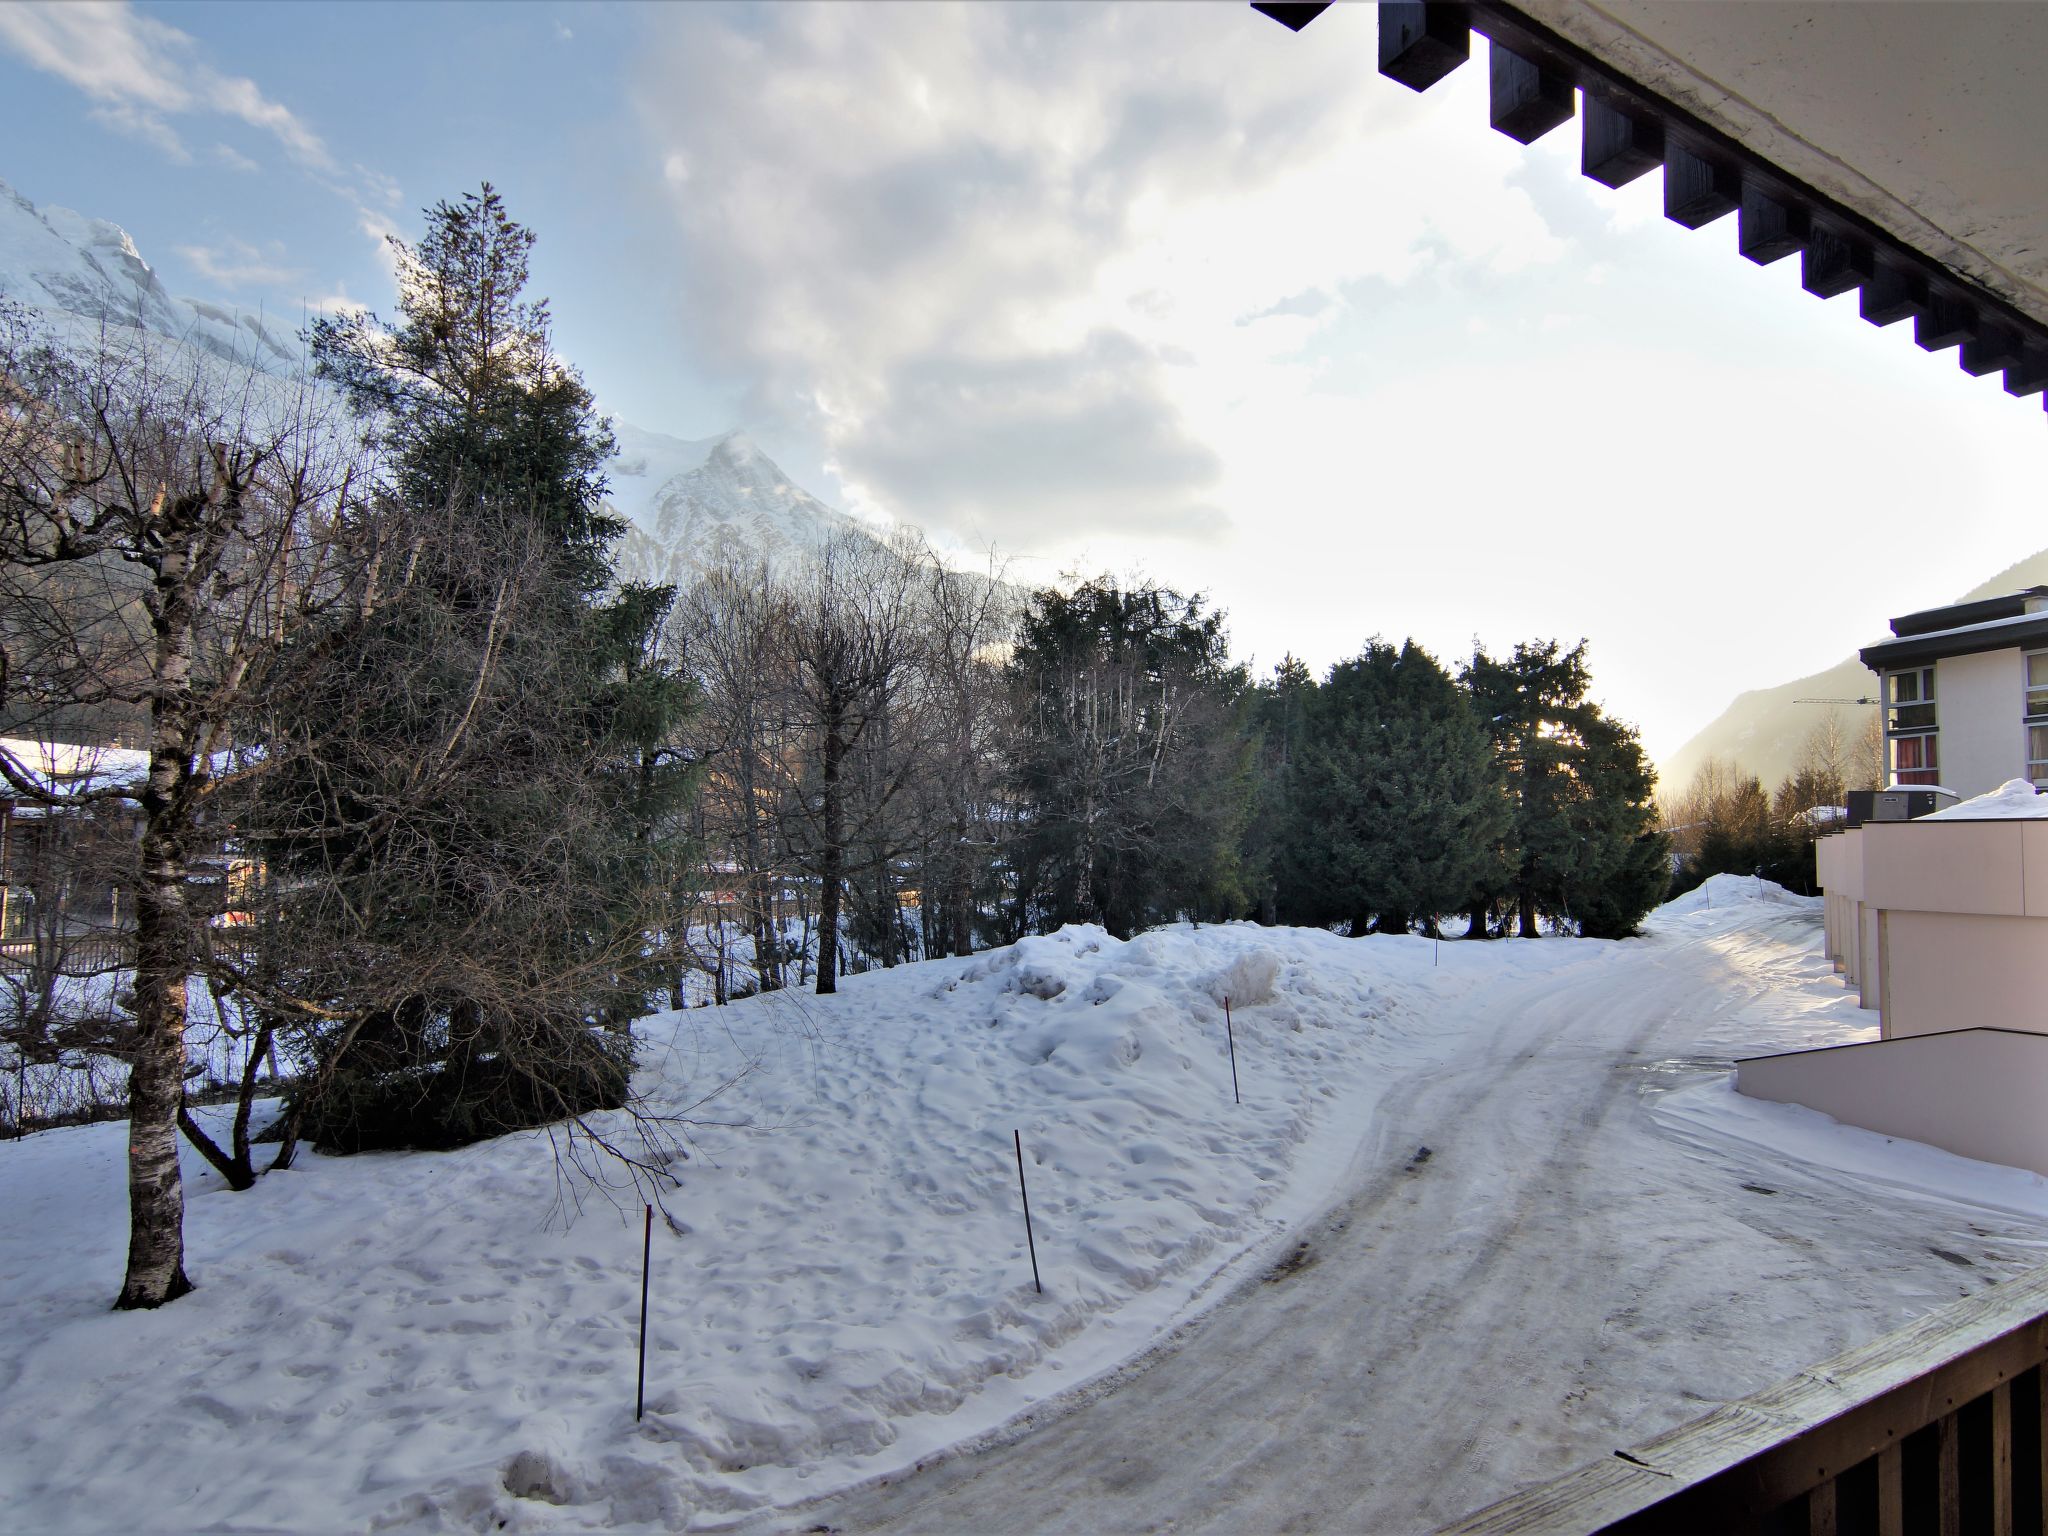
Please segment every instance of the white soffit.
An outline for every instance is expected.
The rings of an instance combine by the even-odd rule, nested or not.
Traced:
[[[1516,0],[1516,8],[1655,94],[1661,95],[1948,269],[1975,280],[2039,323],[2048,324],[2048,4],[1946,0],[1876,3],[1797,4],[1774,0],[1722,5],[1681,0]]]

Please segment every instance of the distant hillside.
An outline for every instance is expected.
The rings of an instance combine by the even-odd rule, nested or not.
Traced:
[[[1826,706],[1795,703],[1795,699],[1876,697],[1877,678],[1852,654],[1833,668],[1774,687],[1742,693],[1728,708],[1658,766],[1660,789],[1667,793],[1682,790],[1709,757],[1734,762],[1772,788],[1792,772],[1812,731],[1825,719]],[[2048,584],[2048,550],[2043,550],[2010,566],[1955,600],[1966,601],[2004,594],[2035,584]],[[1858,741],[1872,708],[1842,705],[1837,710],[1846,736]],[[1881,631],[1873,624],[1871,640]]]

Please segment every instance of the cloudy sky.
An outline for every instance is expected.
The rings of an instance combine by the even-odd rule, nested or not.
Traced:
[[[420,207],[492,180],[539,237],[534,281],[553,300],[558,343],[622,420],[689,438],[743,425],[800,483],[853,512],[916,522],[962,550],[995,546],[1024,580],[1106,568],[1208,591],[1229,612],[1237,651],[1264,668],[1291,650],[1320,669],[1374,635],[1416,637],[1446,659],[1540,635],[1590,639],[1599,694],[1664,755],[1735,695],[1832,664],[1898,613],[1944,601],[2048,543],[2041,507],[2042,410],[1858,320],[1850,296],[1823,304],[1799,292],[1795,259],[1761,270],[1733,255],[1734,219],[1691,234],[1661,220],[1655,174],[1617,194],[1578,177],[1575,124],[1526,150],[1486,127],[1484,55],[1423,97],[1376,76],[1372,6],[1338,6],[1297,37],[1240,5],[190,5],[0,5],[0,176],[27,197],[123,223],[173,291],[299,318],[311,308],[392,302],[383,234],[417,235]]]

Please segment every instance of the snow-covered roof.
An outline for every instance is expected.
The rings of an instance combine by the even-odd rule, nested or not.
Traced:
[[[1889,636],[1860,648],[1859,659],[1876,671],[1895,664],[1908,665],[1936,660],[1945,656],[1967,654],[2048,639],[2048,612],[2021,613],[1945,629]]]
[[[1838,805],[1816,805],[1793,815],[1791,819],[1813,826],[1829,824],[1847,819],[1848,813],[1847,807]]]
[[[2048,796],[2040,795],[2032,783],[2024,779],[2011,779],[1996,789],[1917,819],[1922,821],[1945,820],[1963,821],[2048,819]]]
[[[148,775],[149,753],[109,746],[48,742],[24,738],[0,737],[0,752],[4,752],[21,773],[47,793],[60,796],[113,786],[138,784]],[[0,797],[9,794],[9,785],[0,780]]]

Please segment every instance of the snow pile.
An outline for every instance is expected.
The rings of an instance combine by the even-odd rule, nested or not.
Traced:
[[[655,1105],[703,1120],[655,1232],[646,1420],[632,1421],[641,1211],[594,1203],[565,1227],[547,1138],[521,1135],[446,1154],[315,1157],[238,1195],[188,1157],[191,1296],[152,1316],[110,1314],[125,1238],[122,1125],[77,1126],[0,1147],[0,1330],[15,1344],[0,1367],[0,1423],[13,1517],[43,1530],[239,1526],[279,1529],[664,1529],[712,1522],[905,1466],[1129,1356],[1317,1205],[1348,1164],[1391,1067],[1442,1050],[1458,1029],[1422,1019],[1424,988],[1467,991],[1487,972],[1556,968],[1606,947],[1563,943],[1476,946],[1475,962],[1432,971],[1428,942],[1234,926],[1164,930],[1126,943],[1082,926],[987,954],[850,977],[836,999],[775,995],[643,1021],[643,1087]],[[1021,1131],[1045,1293],[1033,1291],[1011,1133]],[[1231,996],[1244,1104],[1234,1104],[1219,991]]]
[[[2048,819],[2048,796],[2041,796],[2030,781],[2016,778],[2006,781],[1996,789],[1917,819],[1924,821],[1945,820]]]
[[[1698,886],[1654,909],[1645,926],[1654,927],[1662,920],[1692,916],[1707,911],[1727,911],[1745,906],[1756,906],[1819,909],[1821,898],[1800,896],[1771,881],[1754,876],[1716,873]]]

